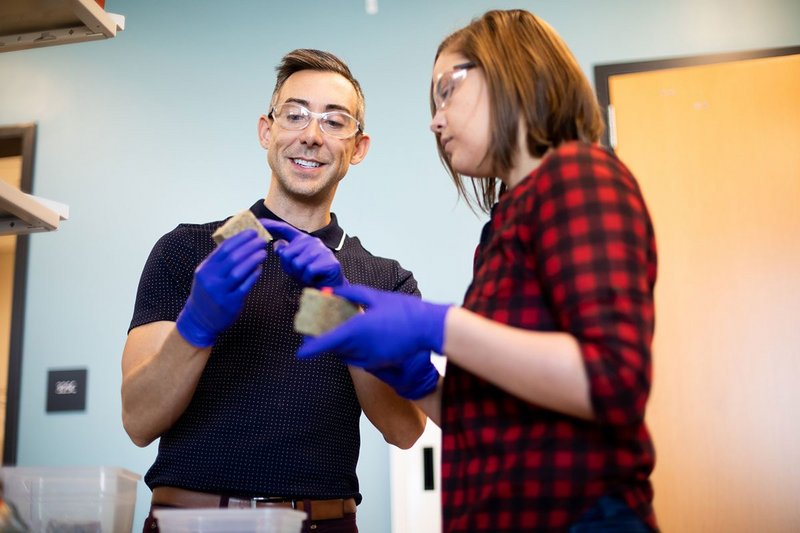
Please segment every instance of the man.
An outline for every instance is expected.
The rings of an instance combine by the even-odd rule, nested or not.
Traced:
[[[303,531],[357,531],[355,511],[361,500],[355,471],[359,450],[359,418],[362,409],[388,442],[404,449],[412,446],[424,429],[426,416],[373,375],[343,364],[332,355],[307,363],[294,357],[302,339],[291,329],[302,285],[337,286],[351,282],[418,295],[415,278],[395,261],[370,255],[355,237],[346,236],[330,209],[336,190],[351,164],[358,164],[366,156],[371,140],[363,131],[365,98],[346,64],[331,54],[315,50],[295,50],[282,58],[269,112],[258,120],[258,134],[272,172],[268,194],[250,208],[254,215],[279,229],[278,246],[266,245],[253,229],[244,231],[215,247],[211,234],[224,223],[182,224],[158,240],[144,268],[123,357],[122,407],[124,427],[135,444],[145,446],[160,437],[158,456],[144,479],[153,492],[152,507],[255,507],[275,505],[300,509],[308,514]],[[158,530],[151,512],[144,531]],[[293,278],[285,273],[280,263],[292,267]]]

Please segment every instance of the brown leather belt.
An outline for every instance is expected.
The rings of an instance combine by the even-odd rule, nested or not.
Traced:
[[[354,514],[356,510],[356,503],[353,498],[345,499],[316,500],[300,499],[290,499],[278,497],[244,498],[238,498],[189,490],[176,487],[160,486],[153,489],[152,494],[152,504],[183,508],[249,508],[280,507],[291,508],[306,512],[311,521],[338,519],[342,518],[347,514]]]

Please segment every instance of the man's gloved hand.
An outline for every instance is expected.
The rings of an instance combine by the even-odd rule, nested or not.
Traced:
[[[331,250],[319,239],[309,234],[305,233],[286,223],[267,219],[260,219],[261,223],[270,233],[278,238],[273,245],[274,249],[279,257],[284,270],[301,284],[318,288],[327,286],[332,288],[349,284],[342,271],[341,266]]]
[[[256,282],[262,270],[262,263],[267,256],[265,241],[257,236],[256,230],[246,230],[226,240],[215,249],[196,269],[190,295],[176,321],[176,326],[180,334],[192,345],[201,348],[212,346],[220,334],[235,322],[243,307],[245,299]]]
[[[366,306],[366,311],[348,320],[335,329],[315,338],[310,338],[300,347],[297,356],[302,359],[316,357],[324,352],[333,351],[346,363],[372,371],[390,367],[404,367],[406,359],[424,352],[433,351],[443,353],[445,318],[450,306],[430,303],[406,294],[382,291],[359,285],[353,285],[334,288],[334,293],[355,303]]]
[[[423,351],[404,359],[400,365],[368,370],[371,373],[392,387],[400,396],[410,400],[416,400],[428,395],[436,389],[440,375],[432,363],[430,351]]]

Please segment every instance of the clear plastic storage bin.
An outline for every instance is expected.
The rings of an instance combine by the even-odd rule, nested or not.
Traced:
[[[3,481],[4,499],[14,505],[33,532],[42,533],[68,532],[73,533],[131,533],[139,475],[121,468],[105,467],[3,467],[0,471]]]
[[[157,519],[161,533],[300,533],[306,513],[292,509],[280,508],[263,508],[259,509],[157,509],[152,512]]]

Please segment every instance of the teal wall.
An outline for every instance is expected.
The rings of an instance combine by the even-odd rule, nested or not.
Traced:
[[[366,15],[363,0],[295,0],[291,2],[108,0],[106,10],[126,15],[126,30],[113,40],[0,54],[0,124],[38,123],[34,194],[69,204],[72,216],[56,233],[31,236],[18,457],[20,465],[116,465],[144,474],[155,455],[155,445],[139,450],[127,438],[120,423],[120,360],[140,272],[151,246],[159,236],[182,221],[199,222],[221,218],[248,206],[267,191],[266,157],[256,140],[256,119],[266,108],[274,81],[274,66],[284,53],[299,46],[327,49],[347,60],[364,87],[367,100],[367,129],[374,139],[368,158],[345,179],[333,207],[348,233],[358,235],[373,253],[395,257],[415,273],[425,294],[434,300],[458,302],[469,280],[471,255],[484,217],[475,217],[457,197],[438,161],[428,123],[427,91],[434,51],[442,37],[490,7],[524,7],[544,17],[561,33],[588,74],[596,64],[800,45],[800,2],[796,0],[583,0],[496,2],[485,0],[379,0],[379,14]],[[370,533],[390,531],[388,450],[380,437],[366,423],[360,468],[365,499],[360,512],[361,530]],[[44,414],[47,369],[85,367],[89,368],[88,410],[79,414]],[[146,509],[148,492],[141,486],[134,529],[139,529]]]

